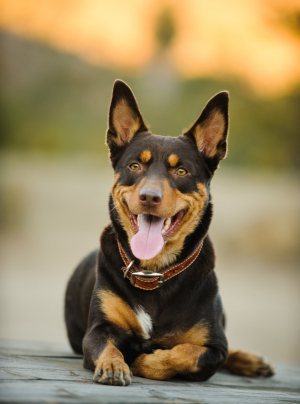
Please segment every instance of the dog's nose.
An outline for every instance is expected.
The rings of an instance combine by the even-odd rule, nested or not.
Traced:
[[[150,188],[145,188],[141,190],[139,194],[139,198],[141,203],[149,208],[154,207],[159,204],[162,200],[162,193],[156,189]]]

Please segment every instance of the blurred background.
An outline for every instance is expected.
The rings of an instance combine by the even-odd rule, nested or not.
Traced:
[[[230,90],[230,131],[228,156],[217,172],[212,184],[215,215],[211,231],[217,253],[217,273],[228,322],[227,330],[230,346],[261,352],[274,361],[300,362],[299,290],[300,286],[300,195],[299,180],[300,158],[300,0],[126,0],[0,0],[0,129],[1,133],[0,216],[1,263],[0,278],[0,339],[67,343],[63,317],[63,304],[65,287],[74,267],[84,255],[97,246],[101,230],[108,221],[107,199],[113,175],[104,141],[112,86],[116,77],[125,80],[133,89],[145,119],[155,134],[176,136],[196,120],[205,104],[217,91]]]

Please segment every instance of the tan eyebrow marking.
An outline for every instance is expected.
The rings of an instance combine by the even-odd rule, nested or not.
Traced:
[[[151,159],[152,155],[150,150],[143,150],[145,151],[141,152],[140,156],[139,156],[141,161],[144,163],[148,162]]]
[[[179,157],[177,155],[173,154],[171,154],[168,159],[169,164],[173,167],[174,167],[178,164],[179,160]]]

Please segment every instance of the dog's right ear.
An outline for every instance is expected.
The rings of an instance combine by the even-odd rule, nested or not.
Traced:
[[[139,110],[137,102],[130,88],[121,80],[116,80],[114,84],[111,103],[109,112],[108,131],[107,129],[106,144],[108,145],[110,152],[110,159],[113,160],[121,149],[130,143],[133,137],[139,132],[148,131],[148,129]]]

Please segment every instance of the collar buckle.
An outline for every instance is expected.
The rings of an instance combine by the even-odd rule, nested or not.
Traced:
[[[124,267],[125,271],[124,273],[124,277],[125,279],[130,269],[134,263],[134,260],[132,260],[128,265],[127,267]]]
[[[157,287],[161,287],[164,282],[164,274],[153,272],[149,270],[145,270],[143,271],[135,272],[131,274],[130,281],[133,286],[138,287],[136,284],[136,279],[137,275],[139,277],[152,278],[157,277],[159,278]]]

